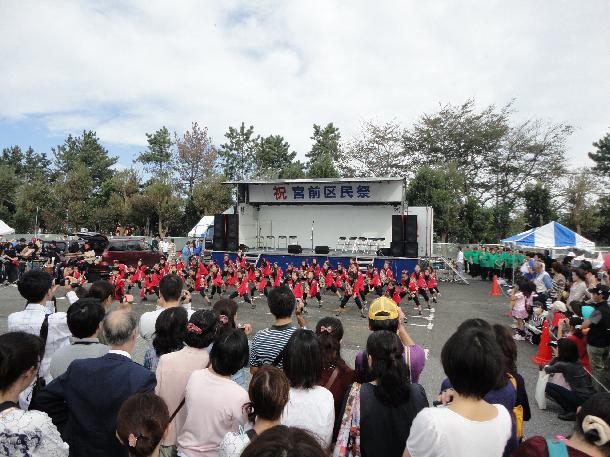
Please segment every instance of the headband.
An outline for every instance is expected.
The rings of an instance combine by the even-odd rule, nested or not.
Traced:
[[[134,449],[137,445],[137,441],[143,436],[139,433],[136,435],[135,435],[132,433],[130,433],[128,437],[128,443],[129,447],[133,447]]]
[[[323,326],[321,326],[320,329],[320,333],[326,333],[331,334],[333,330],[333,329],[330,325],[329,327]]]
[[[592,431],[596,431],[599,439],[593,443],[597,446],[602,446],[610,441],[610,428],[606,422],[602,419],[596,416],[588,415],[584,418],[582,424],[582,428],[585,433]]]

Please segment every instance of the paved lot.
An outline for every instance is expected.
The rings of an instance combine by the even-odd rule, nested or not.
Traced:
[[[408,325],[408,330],[416,342],[426,348],[428,353],[428,360],[420,381],[424,387],[431,401],[436,394],[444,377],[439,357],[443,344],[461,322],[469,317],[481,317],[492,323],[511,324],[507,316],[507,300],[502,297],[489,297],[490,283],[474,282],[471,286],[441,283],[440,287],[442,296],[433,313],[424,310],[424,317],[412,316]],[[524,425],[526,436],[537,434],[549,436],[556,433],[568,433],[571,429],[571,423],[559,421],[556,417],[558,410],[550,401],[548,410],[540,411],[535,403],[534,391],[539,369],[528,359],[537,352],[535,347],[526,342],[518,342],[519,356],[518,368],[525,380],[532,410],[532,420]],[[356,311],[355,305],[350,302],[351,309],[344,317],[345,335],[343,343],[343,357],[353,366],[354,354],[365,345],[368,332],[366,320],[361,318]],[[253,311],[247,303],[241,307],[238,316],[238,321],[251,323],[255,332],[273,322],[264,299],[255,300],[257,307]],[[15,287],[10,286],[0,290],[0,333],[5,332],[9,313],[23,309],[24,303]],[[311,305],[307,319],[309,326],[313,327],[319,318],[333,314],[338,305],[338,298],[326,294],[322,309]],[[135,311],[139,314],[156,308],[153,303],[135,304]],[[142,362],[145,344],[140,339],[135,352],[135,361]],[[58,311],[65,311],[68,305],[66,299],[58,299]],[[200,308],[204,306],[200,296],[195,296],[193,308]],[[60,297],[64,294],[60,290],[56,296]]]

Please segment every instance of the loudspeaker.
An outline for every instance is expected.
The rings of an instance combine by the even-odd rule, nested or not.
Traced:
[[[418,242],[417,235],[417,215],[407,215],[404,220],[405,220],[404,234],[405,234],[404,240],[408,242]]]
[[[392,215],[392,237],[391,241],[402,241],[403,239],[404,228],[403,223],[403,216],[399,215]]]
[[[327,246],[315,246],[315,253],[318,254],[329,254],[330,250],[331,249]]]
[[[288,245],[288,253],[291,254],[301,254],[302,252],[302,247],[299,245]]]
[[[225,251],[227,246],[226,245],[225,216],[226,215],[221,214],[214,216],[214,224],[213,247],[213,251]]]
[[[226,248],[227,251],[232,252],[236,252],[238,249],[238,244],[237,239],[227,239]]]
[[[418,256],[418,243],[416,242],[405,242],[404,245],[404,256],[408,258],[417,258]]]
[[[402,257],[403,255],[404,248],[403,247],[403,241],[391,241],[390,246],[390,252],[391,256],[396,257]]]

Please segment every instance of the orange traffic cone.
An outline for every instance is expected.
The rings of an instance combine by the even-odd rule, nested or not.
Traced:
[[[492,285],[492,289],[490,293],[490,296],[499,296],[502,294],[501,293],[498,282],[497,275],[495,275],[493,276]]]
[[[535,364],[540,365],[545,365],[553,358],[551,347],[548,345],[551,340],[548,321],[545,320],[543,326],[540,342],[538,347],[538,351],[537,355],[531,357],[531,359]]]

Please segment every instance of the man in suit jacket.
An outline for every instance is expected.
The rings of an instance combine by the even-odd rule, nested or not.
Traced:
[[[155,374],[131,360],[131,353],[134,347],[138,332],[136,315],[125,310],[116,310],[108,314],[103,322],[103,330],[110,349],[109,353],[99,358],[76,360],[72,362],[65,373],[54,380],[36,396],[32,403],[32,409],[37,409],[47,412],[62,432],[64,438],[70,447],[70,457],[87,457],[128,456],[127,448],[118,441],[115,434],[117,413],[123,402],[134,393],[154,390],[156,383]]]

